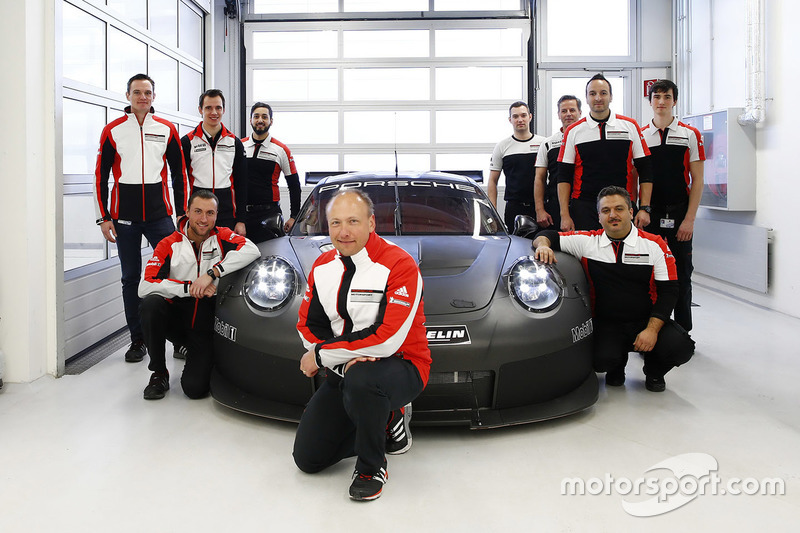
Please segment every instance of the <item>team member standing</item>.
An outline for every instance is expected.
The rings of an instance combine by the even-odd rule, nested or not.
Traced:
[[[505,199],[504,220],[509,232],[513,231],[515,216],[522,214],[536,217],[533,197],[536,157],[540,146],[546,139],[541,136],[533,135],[530,130],[531,115],[527,103],[519,101],[511,104],[509,111],[509,120],[513,129],[512,136],[501,141],[495,147],[491,158],[488,194],[491,202],[497,207],[497,189],[501,170],[505,177]]]
[[[659,80],[652,86],[649,97],[654,116],[652,123],[646,125],[642,131],[650,150],[653,164],[653,187],[651,201],[651,212],[640,211],[635,219],[637,227],[643,227],[646,231],[662,236],[667,242],[675,257],[679,286],[679,292],[674,314],[675,321],[689,332],[692,328],[691,301],[692,297],[691,276],[693,271],[692,258],[692,239],[695,219],[702,194],[705,155],[702,137],[697,129],[683,123],[673,116],[673,110],[677,102],[678,88],[671,80]]]
[[[191,192],[204,188],[215,194],[219,199],[219,208],[217,225],[227,227],[242,235],[246,234],[245,222],[247,199],[247,187],[246,164],[242,142],[223,125],[222,120],[225,110],[225,97],[219,89],[209,89],[200,96],[198,109],[203,119],[197,128],[181,138]]]
[[[153,248],[175,229],[172,219],[173,207],[170,201],[167,166],[171,175],[174,193],[176,215],[184,215],[188,189],[187,179],[179,136],[172,122],[156,117],[152,105],[155,98],[154,81],[145,74],[136,74],[127,83],[126,98],[131,104],[125,108],[125,115],[108,124],[102,131],[96,164],[94,194],[97,222],[106,240],[116,244],[121,270],[122,294],[126,321],[132,342],[124,357],[127,362],[140,362],[146,354],[139,317],[139,299],[137,289],[142,270],[141,241],[143,235]],[[109,182],[110,173],[114,179],[109,201]]]
[[[674,367],[687,362],[694,352],[694,343],[684,329],[669,318],[675,303],[678,288],[674,260],[667,246],[660,237],[638,230],[633,224],[633,210],[630,198],[625,188],[610,186],[600,191],[597,202],[601,230],[563,233],[545,229],[532,243],[537,259],[547,263],[555,262],[554,250],[560,250],[580,258],[593,289],[594,367],[596,372],[606,372],[606,385],[621,386],[625,381],[625,368],[630,350],[640,351],[644,358],[645,385],[648,391],[660,392],[665,390],[665,374]]]
[[[198,190],[190,197],[187,218],[180,221],[180,229],[161,241],[148,262],[138,291],[142,299],[141,318],[144,335],[150,355],[149,369],[153,372],[143,395],[146,400],[162,399],[169,388],[169,375],[165,360],[165,343],[167,339],[187,347],[188,354],[181,379],[181,385],[186,395],[193,399],[204,397],[208,393],[213,360],[212,345],[215,299],[217,279],[245,267],[260,256],[258,248],[246,238],[224,227],[215,227],[218,200],[214,194],[206,190]]]
[[[613,185],[625,188],[633,200],[639,191],[631,164],[635,165],[638,171],[641,188],[640,208],[649,209],[652,179],[649,153],[636,120],[612,113],[609,107],[613,97],[610,82],[601,74],[595,74],[586,85],[586,97],[590,112],[588,116],[576,122],[565,131],[559,158],[558,190],[562,230],[567,231],[575,229],[591,230],[599,228],[595,202],[599,191],[607,186]]]
[[[379,497],[387,478],[385,453],[403,453],[410,445],[410,434],[406,432],[404,447],[387,449],[387,442],[392,440],[387,425],[390,420],[403,420],[408,431],[408,419],[400,410],[417,397],[427,383],[431,361],[424,323],[421,274],[414,259],[401,248],[386,241],[375,233],[374,207],[369,197],[361,191],[352,189],[337,193],[327,204],[327,219],[333,250],[323,253],[314,263],[299,313],[298,330],[307,352],[301,357],[300,370],[310,378],[325,366],[326,379],[308,403],[298,427],[293,454],[298,467],[306,473],[316,473],[348,457],[357,456],[356,467],[349,493],[354,500],[372,500]]]
[[[564,131],[572,124],[581,118],[581,100],[573,95],[563,95],[557,102],[558,117],[562,124],[558,132],[547,138],[545,142],[540,146],[536,161],[534,195],[537,225],[541,228],[551,227],[560,228],[560,211],[557,182],[558,170],[558,156],[562,142]]]
[[[273,122],[272,109],[267,103],[257,102],[251,108],[250,123],[253,131],[252,136],[242,140],[247,163],[248,198],[246,220],[247,235],[255,244],[270,239],[272,233],[265,229],[263,222],[268,217],[282,212],[279,204],[280,196],[278,178],[282,172],[290,193],[290,216],[284,225],[284,231],[288,232],[292,228],[300,208],[301,194],[300,181],[290,149],[271,135],[269,130]]]

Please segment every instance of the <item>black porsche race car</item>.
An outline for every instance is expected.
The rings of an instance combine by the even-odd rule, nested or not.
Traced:
[[[424,282],[424,306],[428,339],[433,362],[428,386],[413,404],[413,424],[442,425],[461,424],[476,428],[489,428],[538,421],[572,414],[592,406],[598,398],[598,381],[592,367],[592,325],[588,283],[579,262],[569,255],[557,253],[558,265],[546,265],[533,259],[530,239],[506,233],[502,220],[479,185],[465,177],[433,172],[412,175],[352,174],[328,177],[319,182],[306,200],[290,234],[259,244],[262,257],[247,268],[222,278],[218,291],[214,338],[216,363],[211,385],[214,400],[234,409],[276,419],[298,421],[308,400],[324,378],[322,373],[310,380],[297,370],[304,348],[296,329],[298,311],[312,264],[321,253],[331,248],[324,211],[329,199],[340,189],[357,188],[365,190],[375,203],[376,233],[406,250],[418,263]]]

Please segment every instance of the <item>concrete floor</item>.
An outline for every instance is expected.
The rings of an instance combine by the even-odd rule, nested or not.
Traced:
[[[354,503],[347,497],[353,458],[315,476],[305,475],[295,468],[291,456],[295,425],[239,414],[209,400],[189,401],[179,390],[180,361],[173,361],[172,389],[164,400],[146,403],[140,395],[150,376],[144,364],[125,364],[122,349],[80,375],[41,379],[31,384],[7,384],[0,396],[0,533],[35,532],[376,531],[380,532],[459,531],[795,531],[800,518],[800,354],[796,340],[800,321],[696,287],[695,332],[698,349],[693,361],[667,375],[667,392],[656,395],[643,389],[640,359],[632,355],[625,388],[601,389],[598,404],[581,414],[551,422],[480,432],[457,428],[416,428],[411,452],[389,459],[389,480],[379,501]],[[784,495],[720,494],[720,489],[770,490],[765,477],[783,484]],[[641,503],[656,494],[625,494],[639,478],[659,489],[662,502]],[[580,478],[587,486],[585,495],[561,494],[565,478]],[[715,495],[709,485],[701,496],[694,484],[713,477],[721,479]],[[677,475],[682,493],[666,497]]]

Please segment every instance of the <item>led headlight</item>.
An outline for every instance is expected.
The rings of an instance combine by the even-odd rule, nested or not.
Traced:
[[[532,257],[528,256],[519,258],[510,269],[508,277],[508,289],[514,300],[527,310],[533,312],[545,312],[554,308],[560,301],[564,284],[563,279],[559,272],[550,265],[537,261]]]
[[[267,311],[276,311],[285,305],[295,293],[297,285],[297,273],[288,261],[278,256],[268,256],[260,261],[250,270],[245,281],[244,291],[248,301],[258,308]]]

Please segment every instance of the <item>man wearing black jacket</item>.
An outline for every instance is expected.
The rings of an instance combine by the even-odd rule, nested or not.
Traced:
[[[665,391],[665,374],[674,367],[687,362],[694,353],[694,343],[686,331],[669,318],[678,295],[678,284],[674,258],[662,238],[637,229],[633,224],[633,211],[630,197],[624,188],[610,185],[599,192],[597,203],[601,230],[560,233],[548,230],[542,232],[532,243],[536,258],[546,263],[555,263],[554,250],[564,251],[581,259],[593,290],[594,367],[596,372],[606,372],[606,385],[621,386],[625,381],[625,368],[629,351],[639,351],[644,357],[645,386],[651,392]]]

